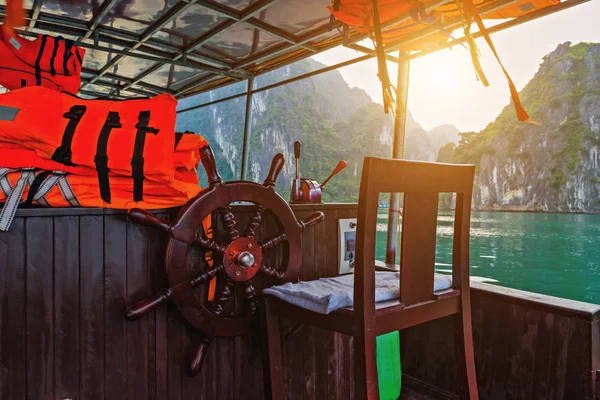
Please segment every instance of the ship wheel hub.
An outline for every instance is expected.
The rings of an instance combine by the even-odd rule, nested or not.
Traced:
[[[244,282],[253,278],[259,270],[262,263],[262,251],[260,246],[253,237],[240,237],[236,239],[226,248],[224,258],[224,269],[227,275],[233,280],[239,282]]]
[[[254,266],[255,262],[254,256],[249,252],[245,251],[241,253],[240,254],[237,261],[239,266],[243,268],[248,268]]]

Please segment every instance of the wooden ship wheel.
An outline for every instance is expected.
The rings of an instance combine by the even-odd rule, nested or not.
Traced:
[[[257,292],[253,281],[258,273],[272,279],[263,279],[265,286],[288,281],[297,281],[302,258],[301,251],[301,237],[304,230],[322,221],[324,217],[323,212],[316,212],[303,221],[298,221],[288,204],[274,189],[276,180],[284,165],[284,157],[279,153],[273,158],[269,173],[263,184],[247,181],[223,182],[217,170],[212,150],[207,146],[201,150],[201,160],[208,177],[209,186],[183,206],[177,218],[172,222],[165,221],[146,211],[139,209],[130,209],[129,218],[137,222],[155,227],[170,235],[166,255],[166,273],[169,287],[152,297],[134,304],[127,310],[126,315],[129,320],[136,320],[169,301],[173,302],[187,321],[200,332],[201,341],[190,363],[189,375],[198,375],[212,338],[241,336],[251,328],[256,308]],[[252,203],[253,209],[244,232],[241,232],[230,205],[236,202]],[[266,212],[274,216],[281,232],[264,240],[257,240],[257,233]],[[224,312],[238,285],[242,285],[246,304],[240,312]],[[212,261],[203,265],[202,271],[190,267],[187,256],[199,250],[210,254]],[[223,226],[223,238],[214,238],[202,224],[209,215],[212,220],[212,226]],[[264,257],[266,250],[281,247],[278,265],[266,265]],[[206,286],[214,278],[217,282],[216,294],[211,302],[206,299]]]

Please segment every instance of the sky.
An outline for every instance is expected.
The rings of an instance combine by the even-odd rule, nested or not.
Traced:
[[[487,88],[476,80],[469,53],[465,48],[458,46],[411,61],[408,107],[415,120],[427,130],[445,124],[452,124],[462,131],[478,131],[494,120],[509,101],[509,90],[502,71],[485,42],[478,38],[477,43],[482,55],[481,60],[484,71],[490,83]],[[537,71],[544,55],[550,53],[561,43],[569,41],[573,44],[581,42],[600,42],[600,0],[592,1],[491,35],[501,60],[511,76],[518,90],[522,89]],[[364,89],[374,101],[382,103],[381,85],[377,77],[376,60],[371,60],[338,69],[349,85]],[[328,66],[363,54],[347,48],[340,47],[312,57]],[[390,77],[395,85],[397,69],[394,63],[388,62]]]

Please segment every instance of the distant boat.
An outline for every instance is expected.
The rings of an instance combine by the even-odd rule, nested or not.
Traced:
[[[379,208],[389,208],[389,206],[387,202],[383,201],[382,201],[380,202],[379,203]]]

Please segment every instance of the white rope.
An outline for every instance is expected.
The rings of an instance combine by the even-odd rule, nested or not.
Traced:
[[[0,213],[0,231],[7,231],[12,222],[26,187],[28,186],[31,188],[36,176],[34,169],[16,169],[0,168],[0,189],[6,198],[6,202]],[[50,206],[46,198],[46,196],[57,184],[64,198],[68,201],[71,206],[78,207],[80,205],[66,177],[66,173],[62,171],[53,171],[52,174],[45,178],[33,198],[34,201],[43,206]],[[21,171],[21,175],[13,188],[8,178],[8,173]]]
[[[35,171],[32,169],[23,169],[19,178],[11,192],[6,199],[6,203],[0,212],[0,231],[7,231],[12,222],[24,191],[27,185],[32,183],[35,178]]]

